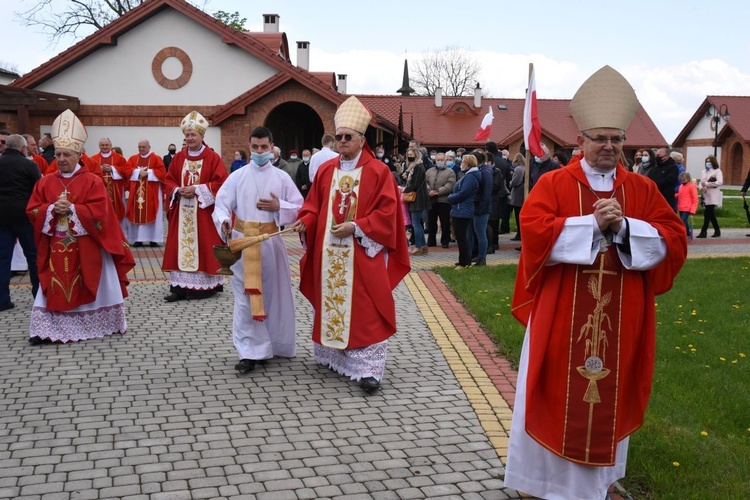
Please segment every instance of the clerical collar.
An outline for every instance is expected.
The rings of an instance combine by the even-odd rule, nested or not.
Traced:
[[[100,152],[101,156],[104,158],[108,158],[112,155],[112,151],[107,152],[109,153]]]
[[[591,166],[582,157],[581,162],[581,166],[587,178],[592,189],[596,191],[608,191],[612,189],[616,178],[616,168],[607,171],[595,168]]]
[[[69,178],[73,176],[80,170],[81,166],[80,164],[77,164],[75,168],[72,172],[68,173],[65,173],[61,171],[59,171],[60,175],[64,178]]]
[[[354,170],[360,158],[362,152],[361,150],[354,159],[350,160],[344,160],[342,157],[340,160],[340,166],[341,170],[345,171],[349,171]]]
[[[189,157],[194,157],[198,156],[202,154],[206,147],[206,145],[204,144],[202,144],[200,149],[196,152],[191,151],[188,149],[187,153]]]
[[[150,156],[151,154],[151,152],[148,153],[144,155],[143,154],[139,155],[142,157],[140,158],[146,158]]]

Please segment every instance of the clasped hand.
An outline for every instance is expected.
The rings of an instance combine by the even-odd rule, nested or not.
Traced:
[[[621,207],[618,201],[613,198],[608,198],[606,199],[599,199],[593,204],[594,210],[594,216],[599,228],[602,233],[608,229],[614,233],[618,233],[622,226],[623,216]]]
[[[70,207],[72,206],[69,200],[65,199],[59,199],[54,203],[53,208],[54,212],[59,215],[66,215],[72,212]]]

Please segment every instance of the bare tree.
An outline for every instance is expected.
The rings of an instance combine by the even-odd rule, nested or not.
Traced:
[[[69,35],[78,38],[101,28],[144,2],[146,0],[37,0],[26,4],[31,5],[27,10],[14,13],[24,25],[41,27],[48,37],[52,44]],[[204,5],[207,0],[203,0]],[[79,34],[79,30],[84,31]]]
[[[455,45],[433,50],[417,61],[415,68],[415,75],[411,82],[419,95],[434,95],[436,88],[441,87],[444,96],[459,96],[472,95],[480,74],[481,68],[479,63],[471,53],[462,47]]]

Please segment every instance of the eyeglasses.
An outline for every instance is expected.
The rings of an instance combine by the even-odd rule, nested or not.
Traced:
[[[625,135],[611,136],[613,137],[603,136],[604,135],[591,136],[585,132],[581,132],[582,135],[595,143],[599,145],[606,145],[608,141],[614,146],[619,146],[623,144],[626,139]]]
[[[347,133],[345,134],[337,134],[334,136],[336,141],[340,142],[343,138],[347,141],[351,141],[353,137],[358,137],[362,135],[363,134],[357,134],[355,135]]]

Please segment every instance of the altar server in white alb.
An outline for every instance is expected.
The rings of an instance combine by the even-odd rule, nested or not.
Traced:
[[[276,236],[242,250],[242,257],[231,268],[234,274],[231,279],[234,295],[233,338],[240,360],[235,367],[240,373],[252,371],[258,362],[276,356],[293,358],[296,354],[296,343],[293,292],[286,248],[282,236]],[[273,139],[271,131],[264,127],[256,127],[250,134],[251,162],[232,173],[217,192],[213,217],[217,230],[234,238],[250,237],[277,232],[280,226],[289,225],[295,221],[303,199],[291,177],[285,172],[273,166]],[[237,216],[232,227],[232,213]]]

